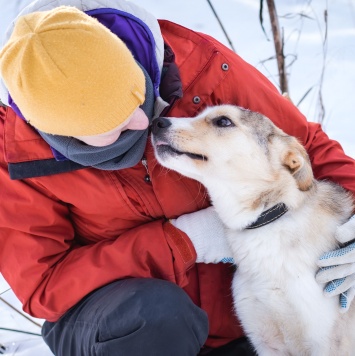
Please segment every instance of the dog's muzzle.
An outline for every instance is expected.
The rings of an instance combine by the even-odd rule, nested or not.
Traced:
[[[192,159],[197,160],[205,161],[208,159],[205,156],[191,152],[181,151],[175,147],[175,145],[168,137],[169,128],[173,126],[171,120],[164,117],[160,117],[153,121],[152,126],[153,144],[156,150],[156,154],[162,159],[167,156],[178,156],[185,155]]]

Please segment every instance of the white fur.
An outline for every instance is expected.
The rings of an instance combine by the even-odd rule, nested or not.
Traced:
[[[172,119],[169,128],[154,131],[153,142],[157,157],[161,164],[199,181],[206,186],[216,210],[227,229],[227,234],[237,268],[232,287],[235,309],[244,329],[259,355],[312,355],[316,356],[339,355],[355,355],[355,310],[352,306],[346,315],[339,312],[338,297],[328,298],[323,295],[323,286],[316,282],[315,277],[318,268],[316,262],[323,253],[337,248],[338,244],[334,236],[336,228],[348,219],[353,208],[350,195],[334,184],[314,181],[307,154],[299,142],[278,129],[265,116],[228,105],[208,109],[195,118]],[[279,219],[265,226],[250,230],[244,228],[257,219],[261,212],[279,203],[285,203],[290,210]],[[231,127],[218,127],[216,118],[227,117],[234,123]],[[205,160],[193,159],[186,152],[205,156]],[[167,151],[168,145],[183,154]]]

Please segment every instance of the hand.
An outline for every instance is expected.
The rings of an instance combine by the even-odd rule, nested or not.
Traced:
[[[327,283],[324,292],[326,296],[339,296],[340,303],[339,307],[341,312],[344,313],[348,310],[355,295],[355,240],[355,226],[355,215],[353,215],[349,221],[337,228],[335,237],[340,242],[345,244],[345,246],[336,250],[328,252],[321,256],[317,263],[320,268],[316,276],[316,280],[320,283]]]
[[[197,255],[196,263],[235,263],[232,257],[232,253],[225,235],[225,230],[223,225],[213,207],[210,207],[193,213],[183,215],[175,219],[169,220],[173,225],[187,234],[191,240],[195,248]]]

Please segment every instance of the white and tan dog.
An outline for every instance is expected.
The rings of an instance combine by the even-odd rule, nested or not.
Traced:
[[[158,118],[153,125],[153,144],[158,161],[164,166],[205,184],[217,212],[227,228],[227,235],[237,267],[232,287],[235,308],[245,331],[259,355],[320,355],[355,355],[355,308],[354,304],[346,314],[340,314],[338,306],[338,298],[325,298],[321,285],[314,280],[317,269],[316,261],[324,253],[337,248],[335,229],[349,218],[353,210],[352,199],[342,188],[329,182],[315,180],[306,151],[295,138],[287,135],[263,115],[229,105],[223,105],[207,109],[195,118],[182,118],[176,119]],[[260,222],[258,229],[252,225],[255,221]],[[263,214],[273,222],[263,220]]]

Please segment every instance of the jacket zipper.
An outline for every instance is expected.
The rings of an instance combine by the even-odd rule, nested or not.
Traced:
[[[149,174],[147,161],[146,157],[143,157],[141,161],[142,163],[142,164],[146,170],[146,174],[147,173],[144,178],[144,181],[147,183],[151,183],[151,179]]]

